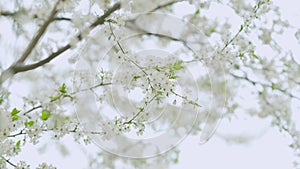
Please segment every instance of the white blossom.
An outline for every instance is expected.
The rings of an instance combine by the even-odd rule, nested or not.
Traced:
[[[36,169],[55,169],[57,168],[51,165],[52,164],[43,163],[41,164],[39,164],[37,168],[36,166]]]
[[[218,120],[223,116],[230,119],[242,112],[251,116],[270,120],[270,124],[290,138],[290,147],[298,158],[300,154],[300,136],[290,104],[299,98],[300,69],[294,51],[288,51],[285,45],[278,42],[278,35],[283,36],[293,31],[295,37],[300,43],[300,30],[280,14],[281,7],[269,0],[244,1],[238,0],[221,1],[193,0],[186,2],[163,0],[125,0],[120,2],[108,0],[63,0],[34,2],[20,1],[14,3],[9,1],[0,3],[1,30],[9,30],[9,37],[1,41],[0,47],[6,50],[1,51],[0,74],[0,168],[30,168],[31,164],[19,160],[19,153],[30,143],[36,146],[44,135],[64,145],[63,139],[70,134],[78,144],[90,144],[94,135],[107,142],[120,143],[126,147],[129,141],[115,139],[134,133],[140,138],[149,132],[156,132],[167,129],[169,133],[200,135],[204,132],[213,132],[215,128],[206,130],[205,125]],[[120,164],[127,168],[169,168],[171,163],[178,163],[178,151],[171,151],[158,157],[142,160],[128,160],[103,152],[97,152],[90,168],[119,168]],[[177,7],[188,5],[192,9],[181,19],[175,17]],[[44,163],[38,164],[37,169],[53,169],[57,167]],[[149,146],[137,143],[135,153],[140,153]],[[221,16],[216,15],[215,6],[223,10]],[[50,11],[55,11],[57,15],[49,19]],[[255,99],[253,105],[248,105],[251,99],[247,94]],[[192,125],[196,129],[190,133],[186,132]],[[6,31],[0,31],[0,38],[5,37]],[[175,20],[183,24],[168,24]],[[230,22],[237,17],[237,23]],[[115,3],[114,9],[110,7]]]
[[[29,165],[24,161],[20,161],[17,165],[16,169],[30,169],[30,165]]]

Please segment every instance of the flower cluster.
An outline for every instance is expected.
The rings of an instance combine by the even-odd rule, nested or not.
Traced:
[[[175,113],[188,112],[176,122],[176,126],[187,128],[194,119],[195,107],[201,107],[198,102],[210,105],[210,97],[213,97],[212,111],[219,112],[228,100],[225,109],[228,117],[241,110],[253,116],[271,119],[271,124],[290,136],[292,140],[290,146],[298,157],[300,149],[300,135],[289,103],[295,100],[299,100],[300,68],[293,54],[277,41],[277,36],[287,34],[286,29],[292,26],[281,16],[279,8],[270,0],[245,1],[237,0],[222,1],[192,0],[185,2],[161,0],[142,1],[138,0],[126,0],[109,7],[114,1],[61,0],[63,1],[44,1],[30,4],[26,1],[10,2],[1,2],[0,22],[4,29],[11,30],[7,35],[12,34],[8,41],[13,43],[7,45],[6,41],[0,44],[8,53],[0,53],[6,61],[0,63],[0,143],[0,168],[5,168],[9,165],[15,168],[31,168],[24,160],[14,163],[9,160],[17,155],[27,143],[37,144],[44,133],[50,133],[52,139],[59,140],[70,133],[76,142],[90,144],[92,135],[99,135],[105,140],[111,140],[116,136],[135,131],[138,136],[142,135],[151,127],[160,129],[175,121]],[[71,106],[78,101],[76,97],[89,92],[95,94],[101,118],[107,112],[109,117],[96,122],[97,130],[91,130],[79,122]],[[182,32],[176,30],[174,36],[162,27],[170,22],[161,15],[150,17],[146,20],[134,14],[138,12],[157,12],[174,15],[174,4],[194,8],[183,19],[198,30],[187,29]],[[167,168],[169,161],[178,162],[178,152],[170,156],[163,156],[168,160],[159,160],[153,159],[130,162],[135,168]],[[241,103],[240,98],[248,99],[244,94],[236,93],[239,86],[244,90],[252,89],[249,95],[255,99],[255,105],[249,109]],[[181,45],[184,49],[171,53],[160,50],[149,49],[149,40],[160,41],[157,46],[166,49]],[[115,169],[116,157],[102,154],[101,165]],[[214,77],[201,78],[197,68],[205,66]],[[227,16],[219,16],[213,11],[217,6],[225,8]],[[51,164],[42,163],[36,169],[55,169]],[[219,120],[221,114],[210,114],[209,122]],[[300,28],[293,28],[295,38],[300,41]],[[83,65],[78,63],[74,81],[73,70],[67,70],[82,60]],[[54,93],[50,91],[51,85],[61,84]],[[89,112],[90,103],[80,106],[85,111]],[[75,89],[71,92],[68,83],[73,80]],[[197,124],[195,134],[201,132],[201,124]],[[83,43],[88,50],[77,51]],[[149,126],[147,122],[156,121],[158,125]],[[37,68],[41,68],[39,72],[25,73]],[[205,97],[198,98],[199,93],[206,93]],[[6,37],[5,33],[0,32],[0,38]],[[181,58],[182,54],[187,55],[188,60]],[[203,112],[207,111],[209,106],[204,105]],[[162,25],[151,27],[158,21]],[[107,56],[105,48],[111,48]],[[76,54],[70,58],[61,56]],[[206,119],[204,112],[200,119]],[[117,116],[111,111],[116,109]],[[231,82],[226,82],[225,75]],[[227,94],[227,98],[222,97]]]
[[[57,169],[57,168],[50,164],[44,163],[40,164],[39,165],[36,169]]]

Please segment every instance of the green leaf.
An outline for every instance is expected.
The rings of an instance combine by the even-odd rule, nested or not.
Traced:
[[[212,33],[216,32],[216,29],[214,28],[213,27],[210,31],[210,33]]]
[[[179,160],[178,158],[177,158],[173,160],[174,164],[178,164]]]
[[[257,8],[258,8],[264,3],[262,1],[258,1]]]
[[[239,56],[241,58],[243,58],[245,54],[244,53],[240,53]]]
[[[176,79],[180,77],[181,76],[174,75],[172,75],[168,78],[171,79]]]
[[[173,68],[172,64],[169,64],[168,67],[171,73],[172,71],[173,73]]]
[[[184,66],[182,66],[183,62],[182,60],[178,61],[173,65],[173,67],[175,70],[180,70],[184,68]]]
[[[55,101],[59,99],[60,97],[60,95],[56,95],[58,96],[49,96],[49,97],[51,101]]]
[[[0,106],[3,102],[4,100],[1,96],[0,101]]]
[[[66,88],[66,87],[65,83],[63,83],[59,90],[62,94],[66,94],[67,93]]]
[[[17,115],[13,115],[15,116],[12,116],[12,120],[15,121],[19,119],[21,117]]]
[[[195,12],[195,16],[196,15],[200,14],[200,10],[198,8]]]
[[[18,111],[15,107],[11,112],[12,120],[14,121],[19,119],[21,117],[17,114],[21,111],[19,109]]]
[[[40,118],[42,118],[40,119],[45,121],[50,117],[51,113],[51,112],[44,110],[42,110],[42,113]]]
[[[159,67],[157,66],[156,66],[153,68],[159,72],[161,71]]]
[[[163,92],[161,91],[157,91],[157,95],[163,95]]]
[[[236,64],[234,65],[234,69],[238,70],[239,68],[240,70],[240,66]]]
[[[21,110],[17,110],[15,107],[11,112],[11,114],[12,116],[17,115],[20,111]]]
[[[22,141],[18,140],[15,145],[13,149],[14,152],[16,152],[20,151],[20,148],[21,142]]]
[[[256,59],[260,59],[259,58],[253,51],[252,56],[253,57]]]
[[[275,84],[273,82],[271,87],[273,91],[275,88]]]
[[[141,78],[141,76],[137,76],[139,75],[133,77],[135,81],[136,80],[138,79]]]
[[[24,122],[25,127],[30,127],[34,125],[34,121],[27,121],[29,122]]]

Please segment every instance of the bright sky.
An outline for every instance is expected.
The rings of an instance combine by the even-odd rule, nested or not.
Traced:
[[[263,120],[256,118],[233,118],[230,123],[227,119],[223,120],[218,128],[215,136],[204,145],[197,145],[199,138],[194,136],[189,137],[179,146],[181,151],[179,165],[172,167],[174,169],[180,169],[184,168],[195,169],[221,169],[219,168],[238,169],[242,168],[245,169],[261,168],[284,169],[292,169],[293,167],[292,163],[294,158],[292,150],[288,146],[290,140],[288,137],[282,134],[276,129],[269,126],[270,122],[267,119]],[[295,0],[287,1],[282,1],[278,0],[274,2],[280,6],[283,18],[288,19],[291,24],[297,28],[300,28],[300,10],[299,12],[300,1]],[[292,34],[287,34],[282,41],[284,45],[292,50],[295,54],[295,59],[300,61],[300,45],[296,41],[288,40]],[[241,135],[247,138],[252,138],[249,142],[238,144],[240,143],[232,143],[224,141],[223,136],[226,132],[233,136]],[[299,107],[294,104],[294,110],[299,112]]]
[[[204,145],[199,145],[199,136],[193,136],[187,137],[179,146],[180,152],[179,164],[172,167],[174,169],[181,169],[185,168],[192,169],[218,169],[222,168],[231,169],[246,169],[261,168],[284,169],[293,169],[292,165],[293,155],[292,151],[288,148],[289,139],[274,128],[270,128],[268,119],[264,120],[259,119],[247,118],[239,119],[233,118],[231,122],[225,119],[220,125],[215,136]],[[63,141],[70,150],[70,154],[65,157],[61,156],[57,148],[57,146],[50,142],[50,146],[46,149],[46,153],[39,154],[35,147],[29,146],[25,147],[22,152],[19,160],[25,160],[33,164],[34,166],[45,160],[51,162],[59,168],[67,168],[80,169],[87,165],[83,151],[94,151],[95,146],[92,145],[87,147],[84,146],[81,148],[76,144],[72,142],[70,137],[66,137]],[[300,1],[297,0],[283,1],[278,0],[275,2],[281,6],[283,16],[287,18],[290,22],[293,25],[300,28],[300,9],[299,11]],[[238,144],[240,143],[227,143],[222,137],[225,133],[229,133],[233,135],[242,134],[246,137],[255,138],[249,142]],[[296,53],[295,57],[300,62],[300,48],[299,43],[291,43],[285,39],[284,43]],[[189,8],[175,6],[181,14],[185,13]],[[44,137],[39,145],[42,147],[43,144],[48,143],[48,138]],[[286,35],[288,40],[290,35]],[[296,112],[297,108],[294,109]]]

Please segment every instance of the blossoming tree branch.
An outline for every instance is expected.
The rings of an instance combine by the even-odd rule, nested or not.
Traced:
[[[92,144],[97,146],[97,152],[87,153],[89,168],[117,168],[121,165],[130,168],[169,168],[180,161],[177,145],[188,135],[198,136],[201,144],[205,144],[214,134],[221,119],[232,119],[242,114],[251,118],[269,119],[270,125],[290,139],[290,147],[295,154],[294,167],[299,167],[300,147],[300,134],[294,118],[294,105],[299,103],[299,63],[294,52],[279,40],[288,33],[293,34],[293,41],[299,45],[300,29],[281,15],[279,5],[269,0],[243,1],[236,0],[222,1],[218,0],[210,1],[192,0],[188,1],[170,0],[154,1],[124,0],[120,1],[110,0],[86,1],[82,0],[30,1],[0,1],[0,43],[1,47],[0,56],[0,168],[57,168],[46,159],[35,166],[19,157],[29,145],[39,146],[43,139],[51,140],[64,147],[62,153],[66,152],[68,145],[62,139],[70,137],[85,149]],[[240,100],[248,100],[247,105]],[[216,11],[221,8],[225,13]]]

